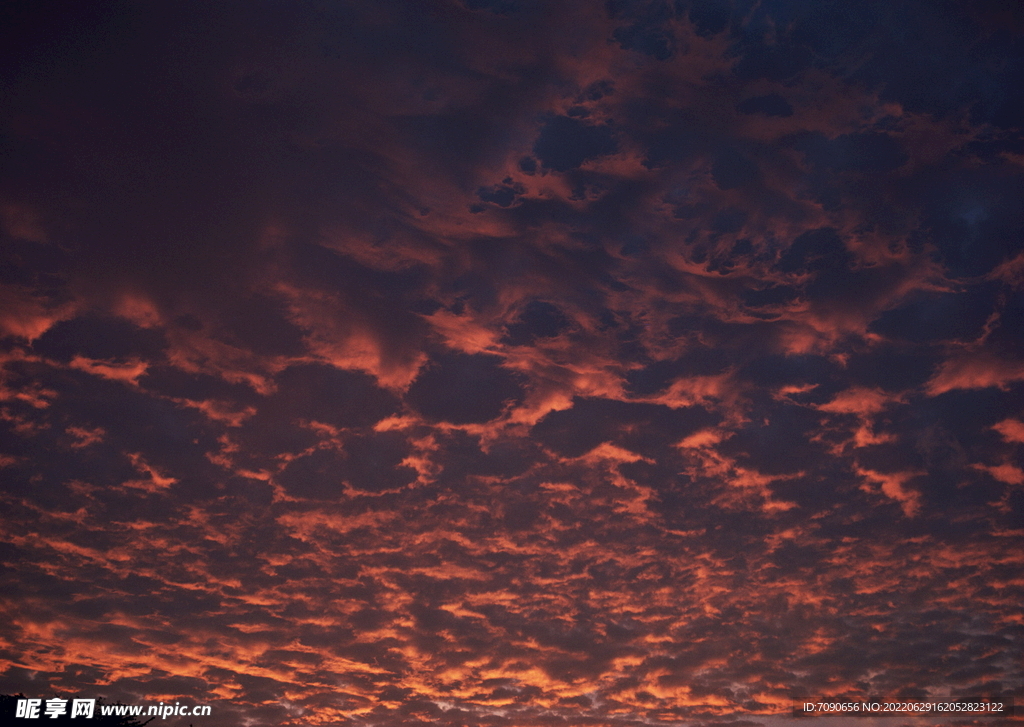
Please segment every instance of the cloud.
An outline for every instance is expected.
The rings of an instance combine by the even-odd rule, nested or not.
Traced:
[[[1005,419],[992,427],[999,432],[1006,441],[1024,443],[1024,423],[1015,419]]]
[[[107,5],[13,12],[5,25],[0,190],[0,578],[4,592],[0,692],[212,704],[211,725],[550,725],[773,724],[799,699],[1019,699],[1021,536],[1024,526],[1020,257],[1019,14],[997,3],[855,5],[713,0],[406,2],[165,8]]]
[[[1014,382],[1024,379],[1024,365],[984,355],[978,356],[967,355],[944,361],[926,385],[931,396],[958,389],[975,389],[991,387],[1005,389]]]

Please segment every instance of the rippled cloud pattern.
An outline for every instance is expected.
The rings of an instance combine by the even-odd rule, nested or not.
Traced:
[[[396,1],[12,4],[3,11],[0,243],[0,693],[212,704],[204,725],[470,726],[778,725],[798,701],[1022,699],[1024,682],[1024,11],[1012,2],[792,2],[788,0],[400,0]]]

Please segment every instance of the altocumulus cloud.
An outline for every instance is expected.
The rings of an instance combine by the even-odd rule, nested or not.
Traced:
[[[511,725],[770,724],[801,700],[1020,698],[1024,511],[1024,163],[1020,8],[1005,2],[851,4],[697,0],[353,2],[5,5],[0,198],[0,498],[4,589],[0,692],[212,704],[208,725]]]

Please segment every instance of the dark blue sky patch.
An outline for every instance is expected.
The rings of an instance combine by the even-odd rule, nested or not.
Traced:
[[[813,470],[827,444],[821,441],[812,442],[807,433],[818,429],[820,414],[812,409],[783,403],[774,406],[764,421],[750,423],[742,428],[727,442],[723,443],[721,451],[735,457],[747,467],[766,474],[784,474],[802,471],[808,472]]]
[[[1021,237],[1024,233],[1024,174],[1000,164],[989,164],[984,171],[966,168],[936,170],[926,179],[921,179],[920,204],[923,212],[921,228],[928,240],[937,250],[939,258],[954,276],[963,277],[982,275],[1021,251]]]
[[[899,441],[876,444],[863,448],[857,459],[863,468],[879,472],[896,472],[921,471],[925,464],[922,454],[904,438]],[[900,425],[905,423],[900,416],[897,420]]]
[[[580,456],[603,442],[610,442],[641,453],[655,452],[665,443],[678,440],[702,426],[708,426],[717,420],[716,416],[698,407],[674,410],[660,405],[624,402],[602,399],[588,398],[576,400],[570,409],[552,412],[533,427],[532,434],[542,443],[563,456],[574,457]]]
[[[521,400],[524,393],[519,379],[514,373],[500,366],[501,359],[495,356],[444,353],[435,356],[426,364],[410,387],[406,399],[412,406],[429,419],[457,424],[482,423],[498,417],[508,403]]]
[[[799,290],[790,286],[781,286],[777,285],[760,288],[744,288],[740,294],[744,303],[749,306],[753,307],[774,306],[783,305],[791,302],[799,296]]]
[[[529,440],[495,443],[484,452],[478,440],[462,432],[455,430],[442,442],[444,454],[440,459],[444,468],[438,482],[449,487],[457,486],[465,482],[466,478],[474,476],[495,476],[502,475],[519,476],[542,459],[542,455],[535,442]]]
[[[733,234],[740,231],[748,218],[748,214],[745,210],[734,207],[730,207],[719,212],[715,215],[711,222],[712,229],[716,232],[724,234]],[[749,241],[746,246],[749,247]]]
[[[797,146],[804,154],[808,162],[817,167],[837,172],[880,173],[893,171],[904,164],[908,158],[897,139],[888,134],[877,132],[864,132],[842,135],[831,140],[817,133],[809,135],[797,142]]]
[[[33,349],[42,355],[61,361],[69,361],[76,356],[93,359],[123,361],[133,358],[159,358],[167,343],[159,330],[142,328],[124,319],[111,316],[91,315],[57,323],[34,342]]]
[[[1024,529],[1024,490],[1018,490],[1009,494],[1008,499],[1009,513],[1003,513],[1002,521],[1008,527],[1015,529]]]
[[[290,367],[274,378],[277,389],[260,409],[269,415],[283,418],[287,421],[310,420],[340,426],[368,426],[398,410],[398,400],[393,394],[377,386],[373,378],[365,373],[345,370],[322,364],[303,364]]]
[[[654,168],[676,163],[682,163],[694,157],[703,151],[709,134],[701,125],[697,119],[685,115],[681,118],[661,119],[654,122],[654,127],[649,131],[642,131],[640,127],[634,133],[640,140],[647,151],[644,166]]]
[[[787,356],[775,355],[768,355],[756,358],[739,369],[739,375],[759,388],[770,389],[787,385],[820,384],[831,381],[841,372],[836,363],[822,356],[808,355]]]
[[[721,374],[730,366],[736,363],[735,355],[717,349],[695,346],[682,357],[672,360],[655,361],[644,367],[627,372],[625,376],[629,392],[636,396],[649,396],[665,390],[676,380],[685,378]]]
[[[147,368],[146,372],[139,378],[139,383],[142,388],[157,395],[201,401],[213,400],[233,403],[240,407],[257,403],[261,398],[252,388],[244,383],[232,382],[207,374],[190,374],[168,365],[155,365]]]
[[[902,428],[918,437],[916,445],[923,455],[929,467],[940,468],[950,467],[955,471],[965,468],[981,453],[990,458],[994,453],[991,426],[1009,417],[1017,417],[1024,402],[1024,387],[1017,383],[1002,392],[994,386],[977,391],[962,389],[953,390],[932,398],[919,400],[909,410],[910,421]]]
[[[1019,335],[1024,328],[1024,294],[1018,290],[1011,291],[1001,290],[998,300],[998,317],[995,321],[987,341],[993,350],[1010,360],[1024,360],[1024,336]]]
[[[884,10],[872,5],[858,6],[834,0],[824,0],[814,4],[790,3],[774,3],[767,6],[769,14],[776,7],[789,7],[788,12],[783,10],[778,19],[782,23],[793,22],[791,35],[792,41],[806,46],[823,62],[834,62],[859,48],[883,20]]]
[[[856,352],[849,358],[846,369],[852,383],[869,388],[877,387],[887,391],[899,392],[920,387],[930,378],[939,359],[939,352],[898,343],[878,345],[869,351]]]
[[[822,228],[801,234],[780,257],[778,264],[779,269],[786,272],[815,271],[845,269],[852,263],[853,257],[833,228]]]
[[[561,310],[554,305],[545,301],[531,301],[523,310],[516,321],[507,328],[507,334],[502,340],[510,345],[527,345],[539,338],[550,338],[558,335],[568,327],[569,321]]]
[[[667,332],[671,335],[694,343],[690,351],[695,358],[700,356],[700,352],[706,351],[712,364],[702,368],[706,371],[717,366],[725,358],[731,357],[738,363],[747,360],[751,357],[766,355],[772,348],[767,339],[772,328],[770,323],[755,321],[724,321],[714,316],[702,314],[676,316],[667,321]]]
[[[303,331],[289,320],[286,307],[282,302],[262,296],[254,296],[248,300],[239,301],[233,305],[218,327],[217,335],[224,340],[262,355],[298,356],[305,352],[305,346],[303,340]]]
[[[670,30],[651,22],[640,22],[616,29],[613,33],[613,37],[624,49],[637,51],[661,61],[671,59],[675,54],[679,45],[677,40]]]
[[[27,234],[32,234],[31,228],[21,231],[20,236],[4,230],[0,230],[0,283],[33,287],[56,302],[67,295],[66,286],[67,280],[63,270],[70,261],[69,251],[21,238]],[[0,150],[4,148],[0,139]],[[0,151],[1,158],[6,155]]]
[[[735,68],[735,74],[744,81],[763,79],[774,81],[784,81],[811,67],[812,57],[811,52],[802,46],[786,45],[771,46],[759,43],[747,46],[743,45],[734,46],[735,51],[741,56]]]
[[[402,461],[411,454],[410,442],[402,432],[367,433],[366,435],[346,440],[345,444],[346,462],[341,474],[357,489],[372,492],[402,487],[416,481],[417,471]]]
[[[182,482],[192,483],[207,480],[217,472],[205,455],[217,449],[217,427],[207,422],[199,412],[127,387],[120,383],[102,379],[77,371],[41,371],[36,374],[50,386],[61,386],[62,408],[49,417],[45,427],[33,432],[12,430],[5,422],[5,453],[16,457],[8,483],[13,488],[19,487],[17,472],[25,464],[28,475],[23,483],[33,496],[67,498],[68,472],[75,472],[78,478],[102,488],[115,488],[130,480],[147,479],[146,473],[132,462],[131,454],[145,452],[145,462],[164,473],[174,471]],[[94,440],[83,447],[81,434],[93,433]],[[19,414],[17,407],[7,407],[7,416]]]
[[[588,85],[579,98],[579,102],[594,101],[598,101],[614,93],[614,84],[611,80],[603,79],[594,82]]]
[[[961,293],[937,293],[925,294],[918,299],[893,310],[887,311],[872,323],[871,329],[888,337],[917,342],[944,340],[970,340],[980,335],[987,319],[995,310],[996,303],[992,296],[980,290]]]
[[[928,113],[941,118],[970,109],[976,123],[1020,123],[1012,121],[1020,96],[1015,85],[1024,52],[1015,33],[989,29],[983,31],[972,17],[969,9],[986,7],[990,10],[1001,5],[1012,14],[1008,4],[990,2],[986,3],[947,3],[941,12],[934,12],[926,5],[908,3],[885,7],[881,20],[866,39],[875,45],[866,62],[859,65],[851,76],[856,80],[880,88],[883,100],[900,102],[910,111]],[[928,28],[926,32],[909,35],[903,30],[908,27]],[[935,78],[945,79],[941,84],[934,83]]]
[[[760,114],[771,117],[788,117],[793,115],[793,108],[786,99],[776,93],[764,96],[752,97],[741,102],[737,105],[737,109],[740,113],[749,115]]]
[[[559,172],[564,172],[577,168],[586,161],[615,153],[618,149],[618,144],[610,127],[593,125],[565,116],[555,116],[547,120],[542,127],[533,149],[534,153],[544,166]]]
[[[830,695],[840,684],[852,700],[926,695],[923,684],[976,698],[997,684],[1020,684],[1013,584],[1019,582],[1020,466],[1024,359],[1022,104],[1024,9],[1003,0],[845,3],[838,0],[621,0],[600,3],[522,0],[417,0],[163,5],[115,2],[88,8],[11,0],[0,14],[0,468],[0,590],[30,595],[10,603],[7,660],[21,665],[0,674],[10,688],[137,700],[147,693],[214,704],[208,727],[273,726],[314,714],[361,714],[382,727],[413,721],[512,724],[745,722],[771,711],[751,694]],[[69,363],[77,356],[141,365],[131,371]],[[513,678],[544,671],[551,684]]]
[[[687,16],[698,34],[703,37],[712,37],[726,30],[729,24],[732,13],[731,3],[726,0],[693,0],[689,2],[682,0],[677,0],[676,5],[679,11],[689,5]]]
[[[113,488],[140,475],[115,447],[106,446],[85,452],[76,452],[70,449],[71,438],[51,435],[42,437],[24,437],[5,424],[0,426],[1,454],[14,459],[14,463],[7,466],[0,490],[8,497],[13,496],[56,509],[77,508],[82,504],[79,498],[73,497],[64,473],[71,470],[99,485]],[[83,423],[78,418],[76,424]]]
[[[514,183],[512,179],[508,178],[500,184],[487,187],[482,187],[478,190],[477,195],[482,201],[491,203],[504,208],[511,207],[518,197],[526,191],[522,184]]]
[[[717,185],[724,190],[730,190],[755,184],[760,179],[760,172],[758,166],[749,156],[737,149],[723,149],[716,155],[712,167],[712,175]]]
[[[522,4],[522,0],[458,0],[471,10],[485,10],[500,15],[505,15],[514,13],[518,11]]]
[[[444,114],[415,116],[402,119],[399,126],[407,132],[409,140],[450,166],[452,172],[458,176],[468,174],[472,163],[488,152],[498,136],[508,132],[499,118],[491,118],[481,110],[457,109]]]

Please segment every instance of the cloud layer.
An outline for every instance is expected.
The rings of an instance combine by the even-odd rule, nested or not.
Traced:
[[[17,3],[7,14],[0,206],[0,461],[4,624],[0,629],[0,692],[213,704],[209,725],[534,725],[769,724],[802,699],[1010,699],[1022,689],[1024,570],[1024,179],[1022,15],[1014,3],[802,3],[737,0],[566,2],[443,0],[381,3],[70,4],[60,14]]]

